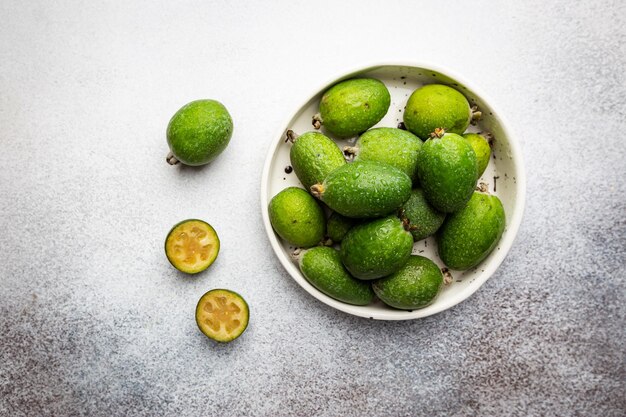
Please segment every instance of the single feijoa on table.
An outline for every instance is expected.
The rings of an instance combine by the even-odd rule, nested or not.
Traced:
[[[311,193],[325,203],[333,210],[346,217],[359,218],[370,218],[383,216],[396,210],[409,198],[411,191],[411,179],[402,171],[390,165],[372,161],[360,161],[344,165],[330,173],[322,183],[315,184],[311,188]]]
[[[330,216],[327,221],[327,227],[326,236],[334,242],[337,243],[341,242],[349,230],[356,224],[357,220],[352,218],[345,217],[336,212],[332,212]]]
[[[409,225],[409,230],[412,235],[414,240],[418,241],[434,234],[439,228],[443,224],[446,214],[435,209],[427,200],[422,189],[416,187],[412,192],[410,197],[402,207],[400,217],[404,221]]]
[[[269,204],[269,217],[273,228],[279,236],[291,244],[298,247],[305,248],[313,246],[321,242],[324,236],[326,229],[326,219],[323,209],[315,199],[303,189],[295,187],[290,187],[283,190],[272,198]]]
[[[465,96],[453,88],[445,85],[437,84],[430,84],[415,90],[408,99],[404,114],[404,123],[407,129],[422,139],[427,140],[436,128],[442,128],[451,133],[461,134],[465,132],[473,117],[478,116],[478,112],[474,114]]]
[[[202,333],[208,337],[218,342],[229,342],[239,337],[246,330],[249,320],[249,308],[247,303],[242,296],[233,291],[225,289],[215,289],[207,292],[200,299],[196,307],[195,315],[197,324]]]
[[[186,165],[195,166],[207,164],[217,157],[227,146],[233,133],[233,121],[226,108],[216,100],[205,99],[190,102],[177,111],[171,119],[167,128],[167,141],[170,148],[170,153],[167,158],[167,162],[173,165],[180,162]]]
[[[327,175],[335,169],[345,164],[346,162],[342,152],[335,142],[326,136],[318,132],[307,132],[298,137],[292,130],[287,132],[287,138],[294,143],[290,150],[290,158],[292,167],[298,178],[307,190],[313,185],[324,180]]]
[[[488,165],[491,155],[491,148],[489,142],[489,134],[475,133],[467,133],[462,136],[469,142],[473,149],[475,153],[477,158],[478,170],[478,177],[482,176],[485,170]]]
[[[461,209],[471,197],[478,179],[476,154],[468,141],[461,136],[453,133],[445,133],[442,129],[437,129],[434,137],[425,142],[418,155],[418,175],[420,184],[429,203],[436,209],[442,212],[449,213]]]
[[[391,165],[405,172],[411,179],[415,183],[417,179],[417,154],[422,146],[422,142],[419,138],[408,131],[396,128],[381,127],[369,130],[362,134],[354,147],[344,147],[345,153],[354,155],[354,161],[375,161]]]
[[[431,260],[425,257],[415,255],[411,255],[406,264],[400,269],[394,273],[388,276],[373,282],[372,286],[376,294],[385,304],[398,309],[411,310],[425,307],[432,303],[440,292],[444,281],[442,272],[436,264]]]
[[[506,219],[504,209],[501,202],[497,196],[474,192],[471,198],[465,207],[455,213],[449,215],[437,234],[438,253],[442,261],[451,269],[462,270],[469,269],[477,265],[492,252],[497,245],[504,231]]]
[[[341,243],[340,255],[343,263],[347,269],[354,277],[365,280],[370,280],[380,278],[395,272],[405,264],[411,254],[413,243],[412,235],[405,229],[401,220],[393,215],[354,226],[346,235]]]
[[[166,238],[165,243],[165,252],[168,259],[175,268],[185,273],[194,274],[201,272],[208,268],[215,260],[218,255],[220,247],[220,242],[217,234],[211,225],[201,220],[195,219],[188,219],[177,224],[171,229]]]
[[[391,101],[390,94],[386,86],[379,80],[368,78],[358,78],[343,81],[333,86],[323,94],[320,104],[320,113],[314,117],[313,125],[317,128],[322,124],[326,131],[339,138],[345,138],[357,135],[365,131],[380,121],[388,111]]]
[[[299,266],[301,271],[307,280],[320,291],[333,298],[346,303],[356,305],[367,305],[372,301],[374,294],[369,282],[359,280],[352,277],[342,264],[338,250],[331,247],[321,246],[309,249],[299,256]]]

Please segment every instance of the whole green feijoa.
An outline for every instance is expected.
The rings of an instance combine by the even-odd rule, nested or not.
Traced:
[[[459,135],[447,133],[437,129],[437,136],[426,141],[418,155],[418,175],[420,184],[429,203],[438,210],[446,213],[453,212],[462,208],[470,198],[475,188],[478,177],[476,155],[468,141]]]
[[[348,231],[355,225],[356,221],[355,219],[350,218],[343,216],[333,211],[327,221],[327,230],[326,234],[333,242],[338,243],[342,241]]]
[[[322,182],[327,175],[335,169],[345,164],[346,162],[342,152],[335,142],[326,136],[318,132],[308,132],[296,138],[292,131],[288,131],[288,136],[293,142],[290,152],[290,158],[292,167],[298,178],[307,190],[314,184]]]
[[[323,210],[315,199],[303,189],[295,187],[290,187],[283,190],[271,199],[269,206],[269,217],[273,228],[279,236],[294,246],[305,248],[313,246],[317,244],[323,239],[326,226],[326,220]]]
[[[186,165],[195,166],[207,164],[217,157],[227,146],[233,133],[233,124],[232,119],[226,108],[218,101],[205,99],[193,101],[187,104],[177,111],[169,122],[166,133],[167,141],[171,151],[167,158],[167,162],[173,165],[180,162]]]
[[[482,176],[485,170],[488,165],[491,155],[491,148],[488,141],[487,137],[485,135],[478,133],[467,133],[462,136],[469,142],[473,149],[475,153],[477,158],[478,170],[478,177]]]
[[[380,278],[390,274],[401,268],[410,257],[413,245],[413,239],[410,233],[406,231],[400,219],[393,215],[354,226],[346,235],[341,244],[340,254],[342,262],[353,276],[360,279],[369,280]]]
[[[497,196],[489,195],[475,192],[465,207],[448,217],[438,232],[437,236],[438,252],[441,259],[449,268],[463,270],[471,268],[479,264],[496,246],[505,228],[505,213],[501,202]]]
[[[320,291],[333,298],[346,303],[356,305],[368,305],[372,300],[374,295],[369,282],[361,281],[354,278],[350,275],[341,262],[338,251],[330,247],[321,246],[307,250],[300,256],[299,261],[300,269],[307,280]]]
[[[447,214],[438,211],[431,205],[427,201],[422,189],[416,188],[412,192],[410,197],[402,207],[401,218],[406,220],[409,226],[409,230],[415,241],[421,240],[435,233],[442,224]]]
[[[404,266],[396,272],[388,276],[376,281],[372,285],[375,293],[385,304],[398,309],[410,310],[422,308],[427,306],[433,302],[441,290],[443,283],[443,274],[437,265],[429,259],[421,256],[412,255]]]
[[[333,86],[323,94],[320,103],[320,110],[321,122],[328,132],[340,138],[345,138],[354,136],[365,131],[380,121],[386,114],[390,105],[390,93],[384,84],[379,80],[367,78],[345,80]]]
[[[408,131],[396,128],[392,128],[382,127],[369,130],[362,134],[354,147],[348,147],[344,148],[344,152],[356,155],[353,161],[375,161],[385,163],[394,166],[407,174],[415,184],[417,180],[417,155],[422,145],[422,141],[417,137]]]
[[[407,129],[422,139],[427,140],[436,128],[442,128],[451,133],[462,134],[468,127],[472,117],[472,112],[468,101],[460,92],[449,86],[438,84],[430,84],[415,90],[409,98],[407,102],[404,114],[404,122]]]
[[[321,184],[316,184],[311,187],[311,193],[329,206],[333,210],[347,217],[358,218],[366,218],[379,217],[390,213],[397,209],[409,198],[411,190],[411,180],[404,172],[390,165],[372,161],[360,161],[344,165],[331,172]]]

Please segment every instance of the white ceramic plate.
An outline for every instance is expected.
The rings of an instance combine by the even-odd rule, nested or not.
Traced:
[[[513,242],[521,221],[525,199],[525,176],[521,151],[513,135],[491,101],[460,77],[433,65],[413,64],[383,63],[352,71],[322,85],[313,92],[276,133],[272,140],[264,166],[261,189],[261,205],[264,224],[273,249],[283,265],[300,286],[317,299],[339,310],[362,317],[385,320],[399,320],[421,318],[440,312],[457,304],[470,296],[494,273],[505,257]],[[391,105],[387,114],[375,127],[396,127],[403,117],[403,109],[410,94],[417,88],[425,84],[440,83],[452,86],[465,95],[471,104],[476,104],[482,112],[482,118],[477,126],[470,126],[470,131],[486,131],[494,134],[493,156],[485,172],[478,182],[486,184],[490,193],[499,196],[505,208],[507,225],[503,235],[496,249],[476,268],[466,271],[452,271],[453,282],[443,289],[434,303],[422,309],[411,311],[395,310],[378,301],[367,306],[353,306],[330,298],[308,283],[291,257],[294,248],[277,236],[271,227],[267,207],[271,198],[283,189],[290,186],[302,186],[293,172],[287,174],[284,169],[290,165],[289,154],[291,144],[284,141],[285,130],[292,129],[299,134],[313,129],[311,122],[312,116],[318,112],[320,98],[327,89],[338,82],[356,76],[377,78],[385,83],[391,94]],[[414,244],[413,253],[425,256],[444,267],[437,254],[435,240],[431,237]],[[355,143],[353,139],[348,141],[337,141],[341,148],[346,143]]]

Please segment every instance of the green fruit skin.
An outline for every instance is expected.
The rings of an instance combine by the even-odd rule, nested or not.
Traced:
[[[356,221],[355,219],[350,218],[343,216],[333,211],[327,221],[327,229],[326,236],[336,243],[341,242],[349,230],[355,225]]]
[[[283,190],[272,198],[269,204],[269,215],[272,226],[278,235],[294,246],[305,248],[313,246],[319,243],[323,238],[326,227],[326,221],[324,212],[322,208],[314,198],[303,189],[295,187],[290,187]]]
[[[187,104],[177,111],[171,119],[168,125],[166,134],[168,143],[171,151],[178,160],[185,165],[196,166],[207,164],[217,157],[227,146],[233,133],[233,121],[227,110],[220,102],[213,100],[197,100]]]
[[[450,268],[458,270],[466,270],[477,265],[492,252],[501,237],[505,227],[505,213],[501,201],[495,196],[475,192],[465,207],[459,211],[449,216],[440,229],[437,235],[438,253],[443,262]]]
[[[411,190],[411,179],[403,172],[392,166],[372,161],[361,161],[347,164],[330,173],[321,185],[322,192],[318,197],[333,210],[347,217],[358,218],[365,218],[380,217],[390,213],[397,209],[409,198]],[[317,185],[311,188],[315,195],[314,189]]]
[[[477,179],[477,166],[476,155],[468,141],[459,135],[446,133],[440,138],[432,138],[425,142],[418,156],[418,173],[420,184],[429,203],[438,210],[447,213],[453,212],[462,208],[470,198],[476,185]]]
[[[372,285],[375,293],[385,304],[398,309],[410,310],[422,308],[431,304],[435,299],[441,290],[443,283],[443,274],[437,265],[429,259],[421,256],[412,255],[407,262],[401,269],[389,276],[376,281]]]
[[[439,84],[430,84],[415,90],[409,98],[404,113],[404,122],[407,129],[423,140],[427,140],[436,128],[443,128],[447,132],[461,134],[468,128],[471,118],[471,108],[466,98],[458,91],[450,87]]]
[[[414,240],[417,241],[424,239],[429,236],[434,234],[440,227],[443,224],[446,214],[438,211],[428,203],[422,189],[417,188],[412,191],[411,196],[402,207],[402,214],[408,220],[411,227],[409,231],[412,235]]]
[[[394,215],[378,219],[353,227],[346,235],[341,243],[340,254],[342,262],[354,277],[365,280],[377,279],[393,273],[401,268],[410,257],[413,245],[413,239],[410,233],[405,230],[400,219]]]
[[[369,282],[361,281],[356,279],[351,276],[342,264],[338,251],[330,247],[316,247],[306,251],[301,257],[299,263],[300,269],[307,280],[320,291],[333,298],[346,303],[356,305],[367,305],[372,301],[374,294]]]
[[[342,152],[335,142],[321,133],[315,132],[307,132],[297,138],[290,150],[290,156],[291,164],[298,178],[307,190],[315,183],[322,182],[327,175],[335,169],[345,164],[346,162]]]
[[[357,150],[355,161],[376,161],[392,165],[406,173],[414,183],[417,181],[417,155],[423,143],[420,139],[411,133],[401,129],[384,127],[372,129],[362,134],[356,144]]]
[[[375,79],[362,78],[346,80],[335,85],[325,92],[321,99],[320,106],[320,113],[325,129],[332,134],[340,138],[345,138],[353,136],[365,131],[380,121],[387,113],[391,100],[389,91],[383,83]]]
[[[477,177],[480,178],[488,165],[491,155],[491,148],[486,138],[480,134],[472,133],[467,133],[462,136],[469,142],[473,149],[475,153],[477,158],[478,172]]]

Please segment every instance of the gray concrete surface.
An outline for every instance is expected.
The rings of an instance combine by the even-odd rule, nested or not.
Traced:
[[[622,416],[626,414],[625,364],[626,168],[626,5],[623,1],[387,2],[163,2],[0,1],[0,295],[0,416],[156,416],[370,416],[467,415]],[[492,96],[522,139],[528,175],[527,212],[514,247],[496,275],[469,300],[442,314],[413,322],[375,322],[348,316],[322,305],[297,286],[274,257],[261,223],[258,188],[264,156],[278,126],[313,87],[346,69],[378,60],[428,60],[454,69]],[[228,150],[211,165],[200,169],[166,166],[164,132],[168,119],[183,103],[204,96],[222,100],[235,118],[236,131]],[[221,255],[208,273],[189,278],[170,268],[161,248],[166,232],[178,219],[202,216],[214,225],[223,241]],[[194,305],[204,290],[224,286],[243,293],[253,309],[250,327],[243,337],[228,346],[215,345],[199,334],[193,319]]]

